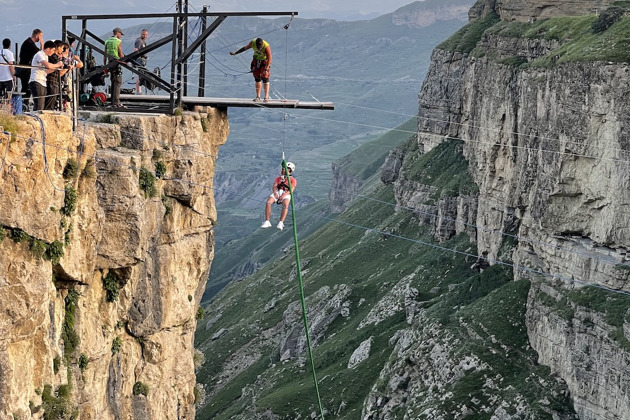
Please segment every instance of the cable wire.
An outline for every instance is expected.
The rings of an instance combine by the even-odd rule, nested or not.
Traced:
[[[348,193],[353,196],[402,209],[418,214],[424,215],[431,218],[436,218],[440,217],[445,220],[456,223],[488,233],[497,234],[524,242],[529,243],[543,247],[547,247],[582,256],[597,260],[606,263],[624,266],[630,266],[630,264],[621,262],[616,262],[586,253],[569,249],[564,247],[534,240],[526,237],[513,234],[471,223],[468,223],[443,216],[411,207],[404,206],[397,203],[392,203],[370,197],[353,191],[338,189],[325,185],[333,190]],[[173,145],[173,146],[182,148],[189,152],[195,153],[206,157],[210,157],[216,160],[219,155],[211,155],[187,146]],[[121,134],[125,134],[142,139],[137,133],[120,129]],[[257,174],[262,175],[264,172],[252,172],[253,175]],[[323,183],[314,182],[315,184],[324,186]],[[284,160],[284,151],[282,157]],[[84,131],[85,129],[85,121],[84,123]],[[52,147],[58,147],[53,145]],[[72,152],[70,150],[65,151]]]
[[[308,351],[311,364],[312,373],[314,384],[316,394],[320,411],[321,419],[324,420],[324,414],[323,407],[319,390],[316,371],[309,330],[302,275],[299,251],[299,246],[297,232],[297,226],[295,212],[295,208],[291,178],[291,174],[287,167],[287,163],[283,156],[282,164],[288,181],[287,182],[290,194],[291,214],[292,212],[294,247],[298,282],[303,320]]]
[[[630,295],[630,292],[610,288],[606,286],[595,283],[583,281],[578,279],[572,278],[557,274],[546,273],[542,271],[496,259],[492,259],[480,255],[476,255],[456,250],[424,241],[417,240],[388,232],[360,225],[342,221],[338,219],[313,213],[303,210],[296,210],[322,219],[370,231],[375,231],[384,235],[406,240],[446,251],[452,252],[486,261],[492,264],[500,264],[509,266],[515,269],[534,274],[538,274],[545,277],[558,279],[568,283],[573,283],[585,286],[590,286],[614,293],[626,295]],[[161,179],[184,183],[190,185],[199,187],[205,190],[218,191],[213,187],[181,178],[165,177]],[[260,202],[261,200],[231,191],[229,192],[233,195],[242,197],[248,200],[252,200]],[[61,149],[73,153],[77,152],[69,149],[54,145],[46,144],[46,146]],[[106,161],[94,155],[85,154],[85,156],[92,158],[96,161],[101,160]],[[135,166],[121,164],[120,167],[125,167],[132,170],[137,169]],[[28,138],[29,140],[42,143],[43,148],[44,143],[32,138]],[[224,193],[229,191],[228,189],[217,190]]]

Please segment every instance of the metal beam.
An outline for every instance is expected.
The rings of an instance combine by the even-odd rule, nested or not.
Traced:
[[[294,11],[290,12],[214,12],[204,13],[200,12],[184,13],[163,13],[141,14],[127,14],[105,15],[79,15],[63,16],[62,19],[74,20],[91,19],[98,20],[121,19],[159,18],[167,18],[171,17],[176,18],[182,17],[219,16],[223,15],[230,16],[288,16],[293,15],[297,16],[299,12]]]
[[[206,68],[205,64],[206,58],[206,41],[205,39],[202,41],[201,48],[199,64],[199,77],[198,96],[202,97],[205,96],[205,76]],[[206,31],[207,25],[207,19],[206,15],[201,17],[202,27],[202,32]],[[208,8],[207,5],[204,5],[202,11],[203,13],[207,13]]]
[[[162,89],[170,93],[173,89],[173,87],[168,85],[167,82],[162,79],[151,72],[137,69],[127,63],[123,62],[118,62],[119,65],[132,72],[148,80],[157,85]]]
[[[218,17],[217,17],[213,23],[201,33],[199,37],[189,46],[187,50],[182,53],[176,60],[176,65],[188,59],[201,43],[206,40],[209,35],[227,18],[227,15],[223,15]]]
[[[188,93],[187,91],[188,89],[188,64],[185,60],[183,63],[183,94],[185,97]],[[185,52],[188,47],[188,35],[189,21],[187,16],[185,19],[185,24],[183,28],[184,32],[183,33],[183,43],[182,47]],[[189,0],[185,0],[184,5],[184,13],[188,14],[189,8],[188,9],[189,4]]]
[[[81,77],[81,81],[84,82],[90,79],[94,75],[109,69],[117,65],[121,65],[133,73],[144,77],[154,83],[167,92],[173,91],[173,87],[168,84],[169,83],[149,72],[141,71],[128,65],[125,61],[131,61],[149,50],[148,47],[142,51],[137,51],[126,56],[119,60],[114,59],[114,57],[107,55],[105,51],[95,44],[67,30],[67,35],[73,37],[77,40],[90,47],[93,50],[113,60],[103,66],[97,66],[97,69],[85,74]],[[161,44],[154,47],[156,48],[169,42],[173,38],[173,34],[156,42]]]
[[[120,61],[129,61],[134,60],[139,57],[145,54],[149,53],[173,40],[174,35],[172,34],[150,44],[144,48],[140,50],[130,53],[124,56]],[[94,48],[94,44],[92,44],[85,38],[81,36],[75,34],[70,31],[66,31],[68,35],[75,38],[77,41],[81,41]],[[101,43],[105,42],[97,38]],[[98,51],[103,54],[105,51]],[[90,31],[85,31],[88,33]]]
[[[94,39],[103,44],[104,42],[105,41],[98,36],[87,29],[85,29],[86,36],[87,35],[89,35]]]

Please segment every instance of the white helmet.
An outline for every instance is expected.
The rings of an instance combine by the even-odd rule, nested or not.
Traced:
[[[295,170],[295,164],[294,164],[291,162],[287,162],[286,165],[287,168],[290,169],[291,172],[294,172]]]

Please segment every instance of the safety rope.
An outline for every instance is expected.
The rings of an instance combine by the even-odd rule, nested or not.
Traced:
[[[11,133],[7,131],[3,131],[3,132],[7,137],[7,143],[5,147],[4,155],[2,159],[2,161],[0,165],[0,175],[4,166],[6,158],[8,151],[9,146],[11,142]],[[0,144],[2,144],[2,139],[0,139]]]
[[[65,188],[58,188],[54,183],[51,178],[49,171],[49,166],[47,157],[46,146],[46,135],[44,123],[42,119],[37,115],[33,113],[26,113],[25,115],[29,116],[35,119],[40,123],[42,140],[42,144],[44,165],[44,173],[46,174],[49,181],[55,191],[65,192]]]
[[[553,274],[500,260],[467,253],[399,235],[395,235],[385,230],[381,231],[374,228],[346,222],[333,218],[299,209],[301,213],[324,220],[368,231],[373,231],[382,235],[408,241],[449,252],[481,259],[490,263],[508,266],[514,269],[539,275],[543,277],[560,280],[568,284],[577,284],[597,288],[612,293],[630,296],[630,292],[614,289],[601,285],[581,280],[567,275]],[[549,245],[542,242],[535,241],[527,237],[508,234],[499,230],[490,229],[472,224],[466,225],[486,231],[513,237],[518,240],[543,246],[549,246],[553,249],[563,250],[576,255],[580,255],[606,263],[623,266],[629,265],[623,262],[614,262],[601,258],[555,245]],[[179,182],[189,185],[199,187],[205,190],[213,190],[222,193],[229,193],[247,200],[264,203],[267,201],[225,189],[220,189],[183,178],[163,177],[162,180]],[[370,200],[391,206],[416,212],[418,210],[375,199]],[[78,151],[47,143],[46,146],[72,153],[76,153]],[[96,162],[106,161],[95,154],[83,154]],[[25,137],[17,135],[15,138],[40,143],[44,142],[31,137]],[[137,169],[134,165],[117,164],[118,167],[133,170]],[[216,158],[215,156],[192,150],[201,155]],[[365,199],[365,196],[354,194]],[[3,161],[6,157],[6,151]]]
[[[286,101],[287,95],[287,85],[288,63],[288,30],[292,21],[294,17],[293,12],[289,21],[283,28],[285,29],[285,58],[284,81],[284,91],[283,100]],[[285,158],[284,153],[285,155],[286,128],[286,124],[288,115],[285,111],[283,114],[283,130],[282,145],[283,163]],[[285,173],[288,174],[288,170],[285,169]]]
[[[311,343],[306,310],[305,297],[302,278],[299,251],[298,245],[297,228],[294,203],[293,191],[290,172],[287,167],[286,162],[283,155],[282,166],[287,177],[289,190],[291,198],[290,198],[292,218],[296,266],[302,311],[307,346],[312,370],[312,374],[319,407],[322,420],[324,420],[324,414],[319,389]]]

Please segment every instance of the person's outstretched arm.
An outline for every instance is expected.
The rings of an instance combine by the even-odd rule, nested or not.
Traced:
[[[230,55],[236,55],[241,53],[251,48],[252,46],[252,42],[248,43],[248,44],[242,47],[238,50],[235,52],[230,52]]]

